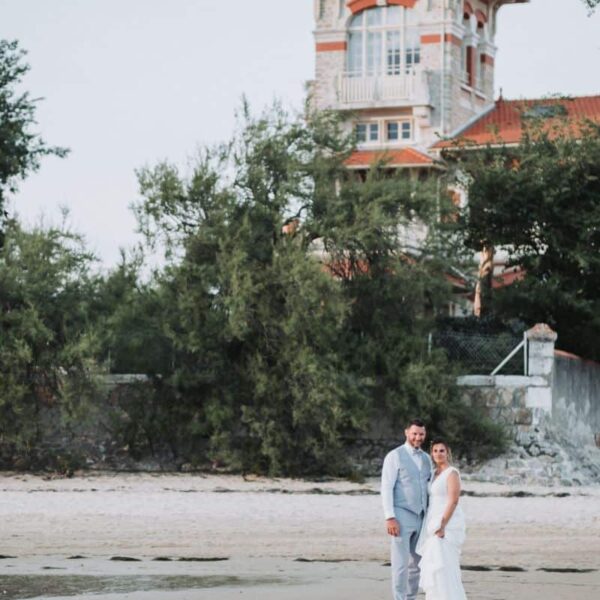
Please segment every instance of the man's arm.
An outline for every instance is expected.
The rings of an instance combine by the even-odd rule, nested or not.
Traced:
[[[393,490],[396,482],[398,469],[398,460],[396,452],[390,452],[385,457],[382,470],[381,481],[381,495],[384,514],[388,534],[395,536],[400,535],[400,527],[395,517],[393,502]]]

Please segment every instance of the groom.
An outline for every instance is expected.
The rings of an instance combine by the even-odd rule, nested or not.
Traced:
[[[432,466],[428,455],[420,449],[426,437],[425,423],[419,419],[415,419],[410,422],[405,430],[406,443],[388,453],[384,460],[381,479],[381,493],[387,532],[391,537],[391,553],[392,587],[394,600],[414,600],[417,594],[420,574],[418,564],[420,557],[415,551],[428,500],[427,485],[432,473]]]

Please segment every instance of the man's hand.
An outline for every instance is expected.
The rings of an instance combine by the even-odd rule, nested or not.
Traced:
[[[386,520],[387,532],[388,534],[392,536],[397,537],[400,535],[400,525],[398,521],[394,518],[390,518]]]

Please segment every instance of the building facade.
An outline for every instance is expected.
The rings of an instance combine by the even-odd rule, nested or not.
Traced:
[[[388,167],[405,169],[413,175],[446,167],[447,152],[457,143],[468,141],[471,147],[482,147],[493,142],[518,146],[529,118],[542,119],[549,128],[564,120],[575,134],[583,121],[600,122],[600,96],[561,97],[521,100],[494,99],[494,74],[497,49],[495,42],[498,11],[530,0],[314,0],[316,65],[315,79],[308,84],[312,107],[317,110],[337,110],[347,114],[347,128],[355,132],[358,147],[345,164],[350,169],[365,170],[382,158]],[[506,253],[501,249],[487,248],[474,257],[479,263],[478,281],[493,274],[492,287],[508,286],[524,274],[506,269]],[[402,233],[408,247],[417,247],[427,231],[415,224]],[[479,311],[478,286],[466,309],[451,309],[450,314]],[[456,205],[467,203],[465,190],[458,188],[449,190]]]
[[[358,141],[358,151],[348,166],[358,168],[367,166],[381,150],[389,154],[391,166],[427,167],[433,164],[431,148],[435,143],[461,129],[494,106],[494,63],[496,54],[495,37],[497,12],[502,6],[527,0],[314,0],[315,19],[316,65],[315,80],[309,85],[314,108],[347,111]]]

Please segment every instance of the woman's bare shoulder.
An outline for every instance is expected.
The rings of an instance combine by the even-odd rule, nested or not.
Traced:
[[[460,480],[461,479],[459,470],[455,467],[451,466],[448,469],[448,478],[454,478]]]

